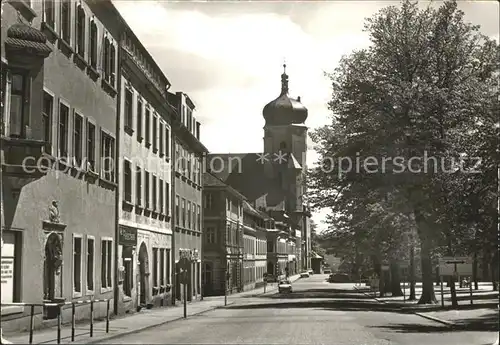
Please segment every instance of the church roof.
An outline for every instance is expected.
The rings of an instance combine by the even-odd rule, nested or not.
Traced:
[[[285,205],[286,193],[281,187],[277,178],[272,176],[269,172],[272,167],[270,162],[263,163],[259,158],[261,154],[254,153],[230,154],[209,154],[207,157],[207,168],[222,181],[242,193],[249,201],[264,200],[268,208],[283,210]]]

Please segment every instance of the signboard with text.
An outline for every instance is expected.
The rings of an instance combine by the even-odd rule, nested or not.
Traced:
[[[129,227],[120,226],[119,231],[119,243],[120,245],[129,246],[136,246],[137,240],[137,230]]]
[[[472,259],[468,257],[443,257],[439,259],[439,274],[442,276],[451,276],[455,275],[462,276],[472,276]]]

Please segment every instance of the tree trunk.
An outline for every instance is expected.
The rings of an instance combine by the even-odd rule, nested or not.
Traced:
[[[441,280],[439,272],[439,267],[437,266],[436,265],[435,272],[436,286],[440,286],[441,282]]]
[[[473,265],[472,270],[473,268],[473,275],[472,279],[474,283],[474,289],[477,290],[478,290],[478,264],[477,249],[473,254]]]
[[[403,296],[403,292],[401,288],[401,283],[400,268],[398,263],[396,262],[391,261],[390,265],[391,279],[390,283],[391,295],[394,296]]]
[[[431,245],[429,239],[422,239],[421,243],[421,255],[422,277],[422,293],[418,302],[418,304],[433,304],[437,303],[434,290],[433,282],[433,278],[431,254]]]
[[[415,285],[416,285],[415,268],[414,246],[412,245],[410,248],[410,268],[409,266],[410,272],[410,278],[409,276],[410,284],[410,294],[408,300],[413,301],[411,300],[416,300]]]
[[[495,252],[492,257],[490,264],[490,268],[491,272],[491,274],[490,272],[493,289],[493,291],[498,291],[498,251],[495,251]]]
[[[451,298],[452,303],[452,307],[457,307],[458,305],[456,290],[455,285],[455,278],[454,276],[450,276],[448,280],[449,281]]]
[[[485,282],[490,280],[490,272],[489,268],[490,256],[488,251],[487,250],[483,250],[482,261],[482,281],[484,281]]]

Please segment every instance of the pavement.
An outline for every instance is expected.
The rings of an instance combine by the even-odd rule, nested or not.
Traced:
[[[75,330],[75,342],[71,341],[71,324],[63,324],[61,331],[61,344],[85,344],[100,343],[129,334],[139,332],[172,322],[184,319],[183,314],[183,304],[179,302],[174,306],[164,308],[148,309],[143,309],[141,312],[123,316],[110,320],[109,333],[106,333],[106,325],[105,321],[94,322],[93,331],[93,337],[90,337],[90,324],[88,321],[77,324]],[[197,315],[219,308],[224,307],[224,296],[216,296],[214,297],[206,297],[201,301],[188,302],[187,307],[187,312],[188,318]],[[261,288],[228,295],[227,302],[229,306],[239,299],[260,296],[264,296],[275,293],[277,289],[277,284],[273,283]],[[53,327],[34,331],[33,340],[33,344],[57,344],[57,328]],[[29,344],[29,333],[27,332],[12,334],[3,334],[2,343],[3,344],[4,339],[14,344]],[[300,278],[298,274],[289,278],[293,282]]]
[[[269,286],[264,295],[263,288],[229,296],[228,305],[224,308],[224,297],[212,297],[188,305],[188,319],[182,319],[182,306],[159,309],[154,309],[111,321],[109,335],[103,332],[103,325],[95,326],[96,331],[92,339],[86,335],[78,336],[76,343],[123,344],[289,344],[378,345],[454,345],[458,344],[477,345],[490,345],[496,340],[498,328],[483,328],[481,320],[467,327],[455,328],[445,324],[421,317],[410,310],[403,308],[397,303],[382,303],[359,291],[351,284],[331,284],[326,281],[327,275],[314,275],[309,278],[293,279],[293,293],[279,294],[276,290],[276,284]],[[9,338],[14,343],[27,343],[26,338]],[[36,333],[34,339],[36,343],[41,343],[42,338],[41,334]],[[52,340],[48,339],[44,343],[55,343],[52,331]],[[70,343],[70,339],[66,338],[60,343]]]
[[[224,308],[219,308],[192,316],[185,320],[131,333],[101,342],[103,344],[281,344],[388,345],[439,345],[454,345],[458,344],[477,345],[491,345],[496,339],[497,334],[495,330],[467,329],[454,329],[446,325],[426,319],[388,303],[380,303],[354,289],[353,284],[329,284],[326,280],[327,275],[314,275],[309,278],[300,279],[293,284],[293,293],[279,294],[274,290],[262,295],[248,294],[235,299],[234,303]]]

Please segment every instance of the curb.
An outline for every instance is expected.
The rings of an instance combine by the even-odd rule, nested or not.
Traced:
[[[150,325],[135,329],[127,331],[123,331],[119,333],[112,335],[108,337],[103,337],[99,339],[91,340],[82,340],[82,342],[73,342],[73,344],[98,344],[103,341],[107,341],[115,339],[135,333],[140,332],[157,327],[170,323],[185,319],[181,316],[176,318],[160,322],[156,324]],[[227,307],[225,306],[214,306],[202,311],[201,311],[188,315],[186,319],[190,318],[189,317],[198,315],[214,310]],[[227,306],[228,305],[235,303],[234,301],[228,302]]]
[[[440,323],[451,327],[455,326],[456,325],[452,322],[451,322],[444,320],[418,312],[414,312],[412,313],[426,319]]]
[[[427,315],[421,312],[415,312],[415,311],[411,313],[413,314],[429,320],[451,327],[455,326],[456,325],[452,322],[440,319],[439,318]],[[366,296],[370,297],[378,302],[383,304],[387,304],[387,302],[371,296],[363,291],[359,290],[358,288],[354,287],[355,289],[356,290],[362,293]],[[404,307],[400,307],[401,310]]]

